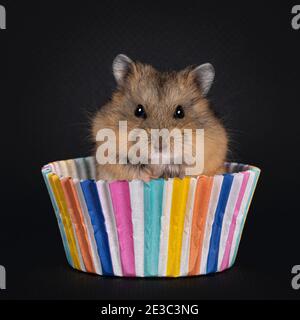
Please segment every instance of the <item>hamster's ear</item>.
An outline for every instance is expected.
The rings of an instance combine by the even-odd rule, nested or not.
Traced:
[[[118,54],[120,55],[117,55],[113,62],[112,69],[113,67],[113,73],[117,83],[119,84],[117,85],[121,85],[128,74],[130,70],[131,66],[133,62],[130,58],[123,54]]]
[[[195,68],[193,71],[200,86],[202,91],[203,96],[206,96],[210,89],[212,85],[215,75],[214,67],[209,63],[205,63]]]

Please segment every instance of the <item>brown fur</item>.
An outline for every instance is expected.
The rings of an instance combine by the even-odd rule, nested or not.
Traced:
[[[135,128],[142,128],[146,130],[166,128],[170,130],[174,128],[185,129],[205,129],[205,138],[204,175],[212,175],[222,172],[227,150],[227,134],[219,119],[214,116],[207,99],[203,97],[199,84],[191,67],[179,72],[159,72],[151,66],[136,62],[131,64],[131,67],[122,84],[119,84],[110,101],[99,109],[92,121],[92,136],[95,138],[99,128],[110,128],[118,132],[118,121],[127,119],[129,131]],[[130,180],[137,178],[148,180],[153,177],[162,177],[183,176],[185,165],[157,165],[151,164],[142,166],[138,165],[105,164],[97,166],[97,179],[103,179],[107,180],[122,179]],[[147,119],[136,118],[134,113],[138,104],[144,105],[147,115]],[[173,114],[178,105],[183,106],[186,116],[182,119],[174,119]]]

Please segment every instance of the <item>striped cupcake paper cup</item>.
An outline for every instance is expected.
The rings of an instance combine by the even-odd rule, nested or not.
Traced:
[[[222,271],[232,266],[235,261],[244,225],[260,172],[257,167],[236,163],[226,163],[227,173],[210,177],[202,175],[196,178],[186,177],[184,179],[174,178],[166,180],[158,179],[145,183],[140,180],[107,182],[102,180],[96,181],[95,160],[92,156],[78,159],[53,162],[43,167],[42,172],[51,200],[57,220],[68,263],[77,270],[109,276],[144,277],[154,276],[172,277],[202,275]]]

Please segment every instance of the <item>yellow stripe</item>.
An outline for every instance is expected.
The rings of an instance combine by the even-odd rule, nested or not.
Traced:
[[[168,251],[167,276],[180,276],[180,262],[182,243],[183,232],[185,215],[186,207],[186,203],[188,195],[190,182],[190,178],[186,176],[183,180],[176,178],[174,179],[173,188],[172,201],[170,223],[170,225]]]
[[[75,269],[81,270],[80,265],[79,258],[77,250],[76,245],[71,219],[68,212],[66,203],[62,187],[59,179],[57,175],[56,175],[52,173],[48,175],[50,184],[52,189],[58,206],[60,211],[63,224],[65,229],[67,241],[68,241],[70,252],[74,265]]]

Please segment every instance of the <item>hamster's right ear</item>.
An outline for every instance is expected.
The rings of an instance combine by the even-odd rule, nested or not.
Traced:
[[[130,71],[133,62],[130,58],[123,54],[118,54],[120,55],[117,55],[113,62],[112,69],[113,67],[113,73],[115,78],[118,85],[122,85],[123,84],[126,77]]]

